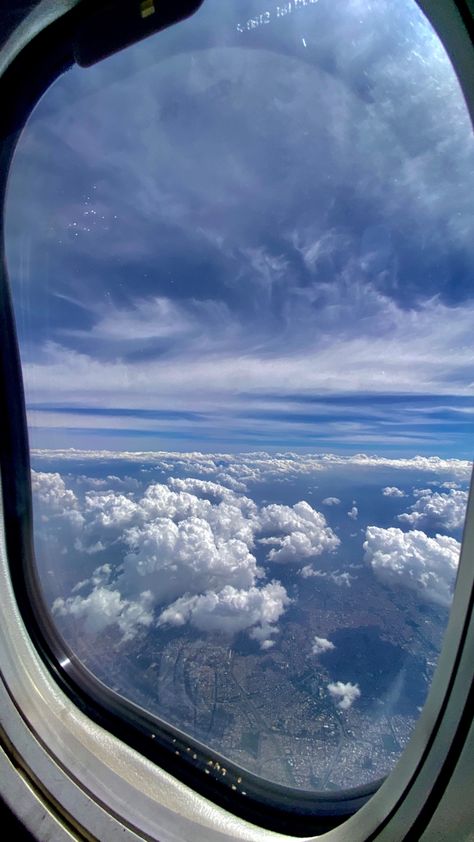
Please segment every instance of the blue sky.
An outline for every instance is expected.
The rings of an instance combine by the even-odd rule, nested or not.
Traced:
[[[412,0],[346,0],[344,16],[331,0],[291,4],[285,16],[280,3],[206,1],[195,17],[92,68],[70,70],[44,95],[23,133],[13,165],[7,204],[7,254],[17,314],[34,446],[140,450],[179,449],[223,450],[290,449],[414,455],[421,452],[471,458],[473,411],[473,231],[474,159],[471,127],[457,81],[439,41]]]

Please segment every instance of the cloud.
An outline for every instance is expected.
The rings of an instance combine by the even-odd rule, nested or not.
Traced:
[[[57,516],[70,518],[68,519],[80,524],[81,517],[78,511],[78,504],[77,497],[71,489],[67,487],[61,475],[57,473],[46,473],[43,471],[31,471],[31,483],[33,494],[40,510],[43,520]]]
[[[413,526],[426,523],[435,523],[447,530],[459,529],[463,526],[467,508],[468,492],[453,487],[446,493],[435,492],[430,489],[421,489],[414,492],[418,499],[410,508],[408,512],[398,515],[398,520]]]
[[[340,498],[334,497],[327,497],[322,500],[322,505],[331,506],[339,505],[341,502]]]
[[[107,309],[101,309],[98,313],[99,317],[93,327],[84,333],[84,337],[91,341],[118,341],[123,351],[126,342],[141,343],[151,339],[176,338],[182,340],[183,336],[192,332],[196,327],[190,314],[186,313],[180,303],[165,297],[155,296],[145,300],[137,299],[132,309],[124,310],[111,306]],[[77,336],[82,334],[76,330],[73,334]]]
[[[112,572],[112,568],[110,564],[106,563],[101,565],[94,570],[91,577],[80,581],[72,588],[71,593],[75,593],[83,589],[87,586],[91,586],[93,588],[98,588],[103,585],[107,585],[110,581]]]
[[[341,586],[351,587],[351,582],[357,578],[348,572],[339,572],[339,570],[336,570],[328,574],[328,578],[336,584],[336,585]]]
[[[328,684],[328,690],[337,707],[342,710],[346,710],[350,708],[356,699],[357,701],[361,694],[358,684],[353,684],[350,682],[345,683],[339,681]]]
[[[146,471],[167,475],[167,482],[151,482],[143,489],[143,481],[120,485],[111,473],[109,487],[88,482],[82,473],[71,489],[59,472],[35,471],[32,475],[37,536],[42,554],[73,552],[91,555],[101,552],[104,563],[91,576],[80,579],[60,605],[61,615],[72,614],[83,617],[97,610],[99,603],[91,598],[92,591],[118,591],[121,603],[111,602],[104,616],[123,628],[128,617],[127,635],[131,635],[132,619],[131,606],[138,605],[136,617],[143,615],[142,594],[151,592],[156,619],[179,599],[187,599],[185,615],[191,625],[202,613],[211,614],[215,623],[245,598],[222,597],[226,586],[240,594],[266,588],[266,568],[269,563],[296,564],[301,578],[321,578],[339,587],[350,587],[354,578],[347,569],[317,570],[309,561],[337,550],[341,541],[327,523],[324,515],[303,500],[292,506],[277,504],[259,505],[241,488],[270,479],[286,483],[316,472],[374,470],[424,470],[431,475],[465,477],[467,462],[424,457],[402,460],[392,460],[358,454],[349,458],[328,454],[263,453],[217,454],[167,452],[131,454],[130,461]],[[364,549],[376,575],[419,589],[428,598],[448,603],[460,546],[441,536],[431,539],[421,532],[407,533],[368,527]],[[443,492],[420,491],[410,515],[420,516],[430,503],[440,518],[442,511],[451,516],[467,493],[456,487]],[[124,459],[124,453],[65,451],[64,460],[90,461]],[[43,453],[39,463],[48,465],[58,458],[56,453]],[[232,479],[230,485],[215,481],[219,475]],[[136,629],[147,627],[137,620]],[[267,604],[262,596],[262,610]]]
[[[312,578],[323,578],[329,581],[331,581],[338,586],[344,585],[347,587],[351,587],[351,582],[357,578],[348,572],[347,571],[341,572],[337,569],[333,571],[324,571],[315,569],[310,565],[305,565],[298,573],[303,579]]]
[[[250,637],[258,641],[263,649],[269,649],[272,642],[270,637],[278,631],[276,624],[290,601],[285,589],[280,583],[274,581],[261,588],[253,587],[247,590],[240,590],[228,584],[220,591],[190,596],[186,595],[180,598],[166,608],[160,615],[158,625],[182,626],[187,622],[201,631],[212,632],[218,631],[231,634],[250,629]]]
[[[283,562],[299,561],[303,558],[320,555],[324,552],[332,552],[339,546],[340,540],[328,525],[323,515],[312,508],[309,503],[302,501],[291,507],[275,504],[264,507],[260,514],[260,529],[266,532],[279,533],[260,539],[261,544],[275,544],[268,554],[269,561]]]
[[[84,619],[86,631],[95,632],[115,623],[127,640],[140,629],[148,627],[156,609],[159,623],[174,626],[188,623],[200,630],[220,630],[228,634],[245,630],[265,648],[270,648],[278,620],[290,602],[284,587],[277,581],[265,582],[265,570],[258,565],[253,549],[256,540],[269,547],[265,558],[270,562],[291,563],[335,549],[340,541],[327,525],[324,516],[303,501],[292,506],[272,505],[259,507],[251,498],[210,479],[170,477],[168,483],[152,482],[141,495],[136,491],[86,490],[81,504],[59,474],[41,474],[35,481],[42,502],[67,522],[71,510],[82,518],[82,528],[74,543],[76,550],[89,554],[106,550],[113,553],[115,564],[105,563],[74,586],[69,597],[56,600],[54,610],[57,616]]]
[[[392,458],[362,453],[347,456],[333,453],[307,453],[301,454],[289,451],[272,453],[265,451],[236,453],[216,452],[211,453],[171,451],[132,451],[97,449],[91,450],[69,449],[32,449],[33,456],[47,465],[59,461],[97,462],[103,460],[110,462],[128,461],[133,464],[155,466],[169,474],[174,470],[214,477],[223,470],[235,480],[244,484],[279,479],[289,480],[310,476],[321,471],[325,472],[339,467],[346,471],[354,469],[369,470],[411,471],[437,475],[438,477],[451,476],[459,480],[469,480],[472,472],[472,462],[462,459],[420,455],[410,458]]]
[[[135,600],[124,599],[119,591],[103,587],[95,587],[87,597],[74,596],[66,599],[58,598],[54,601],[52,608],[54,615],[63,617],[70,616],[77,619],[84,619],[87,632],[91,634],[98,634],[111,624],[117,624],[124,641],[132,639],[135,635],[139,627],[150,627],[154,621],[153,606],[153,596],[149,591],[141,593]]]
[[[348,513],[348,517],[355,521],[358,517],[358,510],[357,506],[353,505],[351,509]]]
[[[383,487],[382,492],[383,496],[390,497],[395,497],[399,498],[407,496],[404,491],[395,486],[388,486],[384,488]]]
[[[90,520],[102,530],[107,530],[111,529],[120,530],[131,523],[138,515],[137,503],[134,502],[132,498],[121,493],[110,491],[104,493],[88,492],[85,497],[85,510]]]
[[[315,636],[313,641],[312,650],[313,654],[318,655],[327,651],[335,649],[335,645],[329,640],[321,637]]]
[[[125,539],[130,549],[124,560],[123,584],[128,588],[135,589],[140,586],[151,590],[159,602],[175,599],[179,595],[187,592],[200,593],[210,589],[219,590],[228,583],[237,588],[248,588],[253,586],[257,578],[261,578],[264,574],[257,566],[255,556],[251,553],[247,544],[233,532],[228,522],[224,522],[224,534],[220,534],[221,518],[226,518],[226,511],[214,517],[214,524],[202,517],[190,516],[176,522],[170,518],[158,517],[140,527],[133,527],[126,532]]]
[[[299,575],[303,578],[307,578],[316,577],[324,578],[328,575],[326,571],[322,571],[315,569],[310,565],[306,565],[299,571]]]
[[[426,600],[445,606],[450,604],[458,564],[461,545],[454,538],[438,534],[434,537],[428,537],[424,532],[416,530],[404,532],[400,529],[392,527],[387,529],[370,525],[366,531],[366,539],[363,545],[366,563],[370,564],[376,576],[389,586],[400,585],[415,591]]]
[[[202,497],[226,500],[239,501],[239,505],[243,504],[248,505],[255,506],[249,499],[240,497],[234,492],[239,489],[231,488],[219,482],[197,478],[177,478],[171,477],[169,480],[170,487],[175,490],[184,491]],[[217,470],[215,463],[212,463],[212,469]]]
[[[437,300],[426,301],[416,310],[407,312],[384,295],[363,284],[352,289],[342,281],[331,294],[319,285],[293,294],[287,305],[288,321],[299,324],[299,330],[293,333],[293,347],[283,352],[281,343],[273,348],[271,337],[256,335],[252,340],[236,314],[221,315],[220,332],[203,347],[198,330],[186,343],[181,336],[175,351],[171,345],[166,356],[140,360],[120,358],[110,348],[110,358],[102,359],[92,353],[67,346],[62,337],[44,344],[34,358],[24,363],[29,402],[79,404],[101,407],[126,405],[140,409],[155,407],[185,406],[201,412],[229,409],[234,418],[239,413],[241,428],[245,427],[242,415],[248,406],[248,396],[327,394],[386,394],[389,381],[392,393],[468,395],[467,371],[471,362],[468,341],[474,314],[474,305],[449,307]],[[320,298],[336,298],[327,302],[327,307],[338,314],[338,323],[325,327],[324,317],[315,339],[313,312]],[[353,311],[361,309],[366,298],[373,299],[373,311],[366,315],[364,335]],[[345,329],[338,342],[332,341],[340,323]],[[380,324],[390,325],[389,331],[381,334]],[[201,329],[207,335],[207,322],[203,319]],[[57,415],[57,422],[64,426],[65,418]],[[148,387],[151,381],[154,385],[152,396]]]
[[[50,544],[55,547],[52,551],[67,555],[70,548],[70,544],[79,541],[84,528],[85,521],[84,514],[80,511],[78,499],[72,490],[66,487],[64,480],[58,472],[51,473],[32,471],[31,475],[34,506],[33,509],[36,529],[41,531],[39,524],[49,524]]]
[[[345,569],[319,570],[303,562],[335,551],[341,543],[322,513],[303,500],[292,506],[277,504],[259,505],[241,488],[270,479],[286,482],[320,471],[386,470],[389,464],[395,469],[438,471],[438,476],[462,477],[465,467],[463,461],[421,457],[405,460],[390,460],[358,454],[350,458],[327,454],[263,453],[215,454],[169,452],[132,454],[131,459],[145,470],[169,475],[166,482],[151,482],[144,488],[135,481],[122,486],[111,474],[109,487],[88,482],[82,473],[72,489],[58,472],[35,471],[32,476],[39,543],[50,552],[73,551],[90,555],[101,552],[104,561],[90,577],[83,578],[55,603],[56,616],[73,616],[84,621],[86,630],[101,629],[114,622],[125,639],[149,626],[149,618],[173,626],[179,618],[197,628],[218,628],[228,633],[233,628],[244,630],[267,648],[271,647],[278,620],[289,604],[283,584],[266,580],[267,563],[296,564],[301,578],[321,578],[339,587],[350,587],[354,577]],[[397,582],[419,590],[427,598],[448,604],[457,564],[459,543],[439,535],[432,539],[423,533],[368,527],[364,546],[366,562],[387,582]],[[409,515],[421,515],[429,505],[451,516],[467,493],[451,487],[444,493],[421,489]],[[92,461],[109,458],[106,451],[91,452],[65,451],[65,460]],[[43,464],[56,459],[56,454],[43,454]],[[264,550],[263,560],[258,564],[255,547]],[[216,482],[217,476],[231,479],[231,483]],[[124,459],[123,452],[109,457]]]

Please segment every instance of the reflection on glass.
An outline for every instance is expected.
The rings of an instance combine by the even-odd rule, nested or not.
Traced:
[[[9,184],[7,246],[26,383],[32,451],[37,559],[46,598],[59,629],[78,655],[106,684],[240,764],[272,781],[309,790],[346,788],[376,780],[390,770],[406,743],[426,697],[446,625],[457,567],[470,471],[473,293],[470,271],[474,248],[471,218],[473,155],[468,117],[457,83],[440,43],[412,0],[337,3],[326,0],[233,3],[208,0],[193,18],[86,71],[75,68],[58,80],[39,103],[20,140]]]

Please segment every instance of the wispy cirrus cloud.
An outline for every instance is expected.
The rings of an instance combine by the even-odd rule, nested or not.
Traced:
[[[443,440],[443,452],[466,453],[474,362],[471,337],[474,309],[470,268],[473,256],[471,127],[455,75],[435,35],[412,0],[400,1],[395,20],[389,2],[350,3],[342,20],[328,4],[317,3],[253,32],[238,32],[234,8],[208,0],[194,18],[160,34],[160,61],[148,41],[86,71],[74,68],[42,99],[21,139],[11,175],[7,213],[7,248],[20,332],[31,424],[42,444],[61,434],[63,442],[108,435],[118,448],[160,437],[215,447],[266,440],[269,446],[356,445],[433,452],[434,442]],[[195,419],[139,416],[143,410],[189,412]],[[308,397],[320,403],[312,413],[303,404]],[[388,398],[384,411],[374,404],[374,396]],[[331,398],[347,398],[335,414]],[[306,48],[296,35],[304,22]],[[109,423],[100,411],[117,410]],[[133,421],[119,410],[136,410]],[[95,416],[73,410],[95,408]]]

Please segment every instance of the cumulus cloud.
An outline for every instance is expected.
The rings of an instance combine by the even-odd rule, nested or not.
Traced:
[[[356,699],[360,697],[361,693],[358,684],[353,684],[350,682],[345,683],[338,681],[328,684],[328,690],[337,707],[342,710],[346,710],[350,708]]]
[[[56,472],[49,473],[45,472],[32,471],[31,475],[36,536],[40,539],[45,530],[48,534],[49,552],[68,556],[70,550],[76,543],[80,545],[85,523],[85,518],[75,494],[66,484],[62,476]]]
[[[123,581],[128,588],[135,589],[140,581],[140,586],[151,589],[159,602],[174,598],[186,592],[199,593],[211,589],[219,590],[228,583],[238,588],[250,588],[263,574],[247,544],[234,534],[220,535],[218,521],[214,529],[210,521],[193,515],[176,522],[172,518],[159,517],[141,526],[127,530],[125,537],[131,551],[125,555]],[[226,522],[223,528],[229,528]]]
[[[305,557],[317,556],[326,551],[332,552],[340,545],[340,540],[328,525],[323,515],[315,510],[306,501],[301,501],[292,507],[275,504],[264,507],[260,514],[260,526],[263,531],[279,533],[274,535],[260,539],[260,543],[271,544],[275,545],[268,554],[268,560],[280,562],[297,561]]]
[[[41,507],[45,516],[50,515],[62,514],[66,511],[77,510],[77,500],[76,496],[72,490],[67,488],[63,479],[59,473],[51,473],[32,471],[32,489],[35,499]]]
[[[153,596],[150,591],[141,593],[135,600],[124,599],[118,590],[112,590],[103,586],[93,589],[87,597],[74,596],[66,599],[58,598],[54,601],[52,608],[54,614],[65,617],[69,615],[77,619],[84,619],[86,630],[90,633],[99,633],[112,624],[117,624],[124,640],[132,639],[140,626],[145,627],[150,627],[154,621],[153,606]]]
[[[364,543],[365,561],[370,564],[375,574],[388,585],[401,585],[414,590],[425,599],[449,607],[459,559],[460,543],[453,538],[438,534],[434,537],[428,537],[424,532],[416,530],[404,532],[400,529],[392,527],[387,529],[370,525],[366,531],[366,539]]]
[[[322,504],[328,506],[333,506],[338,505],[342,502],[339,498],[335,497],[327,497],[322,500]]]
[[[395,486],[388,486],[384,488],[383,487],[382,492],[383,496],[390,497],[397,497],[399,498],[407,496],[404,491]]]
[[[272,643],[271,636],[278,631],[276,624],[290,601],[285,589],[279,582],[274,581],[261,588],[237,589],[229,584],[220,591],[190,596],[186,595],[180,598],[166,608],[160,615],[158,625],[181,626],[188,622],[201,631],[217,631],[230,634],[249,629],[250,637],[258,641],[263,649],[268,649]]]
[[[335,649],[335,645],[329,640],[321,637],[315,636],[313,641],[312,650],[313,654],[318,655],[327,651]]]
[[[358,510],[357,506],[353,505],[349,512],[347,513],[349,518],[353,520],[357,520],[358,516]]]
[[[84,523],[84,518],[79,509],[77,497],[71,489],[67,488],[63,478],[56,472],[52,473],[32,471],[32,486],[33,498],[38,514],[43,522],[53,520],[66,522],[76,533],[80,531]]]
[[[133,483],[104,487],[81,479],[69,489],[67,477],[55,472],[37,471],[32,476],[39,534],[46,534],[48,551],[63,552],[69,547],[89,555],[101,552],[104,563],[88,578],[83,578],[54,608],[58,616],[73,615],[88,621],[86,628],[102,628],[113,622],[129,637],[136,617],[135,629],[146,628],[150,611],[159,622],[175,625],[176,610],[194,628],[220,623],[223,631],[237,625],[236,608],[241,605],[243,628],[268,649],[272,642],[267,626],[277,629],[276,620],[265,621],[273,596],[278,616],[287,608],[285,595],[267,588],[266,563],[297,564],[301,578],[319,577],[337,586],[350,587],[353,577],[347,570],[316,570],[309,561],[337,550],[340,540],[328,525],[323,514],[303,500],[292,506],[276,504],[259,505],[239,487],[270,478],[288,481],[315,471],[327,471],[337,468],[387,468],[387,461],[359,454],[349,459],[328,454],[267,453],[262,452],[239,454],[163,453],[130,455],[144,470],[159,471],[170,479],[135,488]],[[378,575],[419,589],[428,598],[448,602],[460,546],[441,536],[429,540],[424,533],[393,531],[398,538],[385,548],[390,531],[369,527],[364,546],[367,560]],[[438,465],[441,474],[461,476],[461,465],[422,459],[428,472]],[[65,456],[84,461],[105,458],[104,452],[84,454],[78,451]],[[413,508],[419,515],[427,497],[422,489]],[[460,489],[449,489],[438,498],[459,499]],[[421,469],[418,459],[405,461],[407,467]],[[103,604],[102,619],[93,619]],[[151,594],[151,605],[141,596]],[[236,482],[216,481],[228,477]],[[424,536],[415,542],[413,535]],[[117,591],[118,597],[106,596]]]
[[[430,489],[421,489],[414,492],[417,499],[408,512],[398,515],[398,520],[413,526],[430,522],[437,524],[448,530],[459,529],[463,526],[467,508],[468,492],[456,488],[452,488],[446,493],[435,492]]]
[[[236,499],[236,496],[230,488],[220,483],[209,480],[203,480],[195,477],[185,478],[177,478],[171,477],[169,480],[169,486],[175,490],[188,492],[196,495],[200,497],[206,497],[217,499]]]
[[[259,507],[247,496],[212,480],[193,477],[169,479],[168,484],[152,482],[142,494],[109,490],[87,490],[81,504],[60,476],[46,474],[35,481],[49,507],[61,517],[72,511],[83,519],[83,528],[75,543],[77,549],[89,554],[107,549],[114,552],[121,565],[102,564],[90,577],[77,583],[68,598],[56,600],[54,610],[57,615],[84,619],[87,631],[98,631],[115,622],[127,640],[137,629],[150,626],[153,610],[158,609],[158,624],[175,626],[187,623],[201,630],[218,630],[231,634],[244,629],[265,648],[269,648],[278,628],[276,624],[289,602],[285,588],[278,582],[265,583],[265,570],[258,564],[253,550],[256,540],[268,547],[267,561],[292,562],[336,549],[340,541],[326,523],[324,516],[302,501],[293,506],[272,505]]]
[[[80,581],[72,588],[71,593],[73,594],[84,589],[85,587],[90,586],[94,588],[98,588],[103,585],[107,585],[110,581],[112,573],[112,568],[110,564],[106,563],[96,568],[91,577]]]
[[[85,497],[85,509],[86,515],[90,515],[89,523],[93,523],[98,526],[101,530],[119,530],[131,523],[138,514],[138,508],[136,503],[129,497],[117,492],[111,491],[104,493],[88,492]]]

